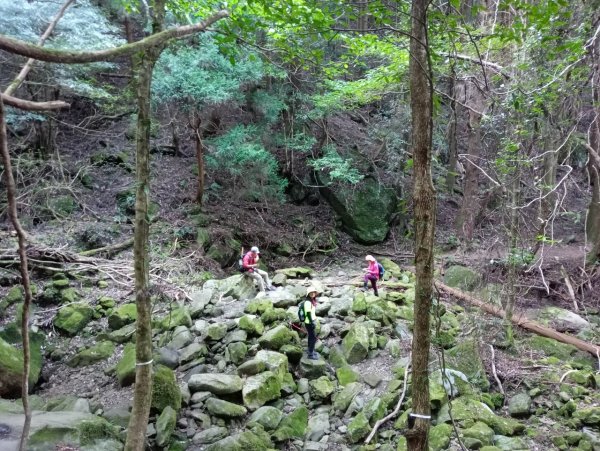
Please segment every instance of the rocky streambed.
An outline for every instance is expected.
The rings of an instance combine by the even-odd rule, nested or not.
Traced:
[[[207,282],[198,290],[189,292],[190,302],[156,299],[154,325],[155,353],[151,421],[148,428],[148,446],[153,449],[184,450],[262,450],[271,449],[324,450],[371,449],[404,451],[411,392],[410,383],[399,416],[383,425],[369,445],[363,443],[375,423],[395,408],[404,387],[411,343],[414,293],[414,277],[385,258],[386,280],[378,298],[363,292],[338,268],[318,274],[307,268],[281,269],[274,278],[275,292],[257,293],[251,281],[242,275]],[[433,337],[430,371],[430,389],[433,417],[429,443],[432,450],[455,449],[509,450],[600,449],[600,400],[596,359],[573,348],[541,337],[521,333],[512,349],[503,349],[501,321],[466,306],[436,300],[432,311]],[[135,376],[135,305],[110,297],[110,282],[94,283],[95,290],[79,289],[67,275],[46,282],[36,297],[36,304],[57,308],[48,318],[38,314],[37,332],[33,336],[32,384],[37,384],[31,403],[34,410],[29,450],[79,449],[84,450],[122,450]],[[0,333],[0,394],[7,399],[19,397],[20,352],[18,323],[6,320]],[[318,360],[307,360],[303,332],[289,324],[297,319],[297,306],[309,285],[319,288]],[[19,400],[0,400],[0,450],[16,449],[23,417]],[[588,320],[561,309],[531,313],[552,322],[562,314],[582,337],[598,336],[597,315]],[[18,316],[19,288],[9,290],[0,306]],[[449,282],[468,290],[476,286],[464,286],[469,277],[455,269]],[[489,344],[495,346],[495,358],[491,360]]]

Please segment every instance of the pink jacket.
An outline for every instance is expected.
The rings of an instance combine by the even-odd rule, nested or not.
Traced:
[[[369,263],[368,270],[367,274],[370,276],[373,276],[379,279],[379,269],[378,265],[376,261],[370,261]]]

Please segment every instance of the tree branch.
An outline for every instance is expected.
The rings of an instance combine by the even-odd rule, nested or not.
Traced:
[[[5,104],[22,110],[33,111],[43,111],[61,109],[70,107],[70,104],[62,101],[55,101],[39,102],[29,101],[21,99],[2,93],[0,93],[1,98]]]
[[[75,0],[66,0],[45,31],[38,41],[37,45],[42,46],[46,40],[51,34],[59,21],[62,17],[67,9]],[[3,93],[7,95],[12,95],[25,79],[35,61],[34,59],[30,58],[23,67],[15,79],[9,85]]]
[[[493,69],[507,79],[511,79],[512,77],[504,71],[504,67],[496,63],[491,62],[486,60],[471,57],[467,55],[461,54],[456,54],[444,52],[441,52],[440,55],[450,58],[454,58],[465,61],[471,62],[475,64],[480,65],[483,67],[486,66]]]
[[[48,49],[0,34],[0,49],[15,54],[43,61],[67,64],[78,64],[112,60],[119,57],[131,55],[162,44],[174,38],[179,38],[205,30],[211,25],[219,20],[229,16],[229,12],[225,10],[220,10],[205,20],[196,24],[174,28],[152,35],[140,41],[110,49],[88,52],[67,51]]]

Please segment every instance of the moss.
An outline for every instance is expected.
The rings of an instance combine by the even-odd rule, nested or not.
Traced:
[[[160,415],[157,420],[156,427],[157,433],[156,442],[159,447],[165,447],[169,443],[172,434],[175,428],[176,422],[176,412],[169,406],[167,406]]]
[[[440,424],[431,428],[429,435],[429,443],[431,451],[440,451],[448,448],[453,430],[451,426],[447,424]]]
[[[192,326],[192,321],[191,317],[187,308],[178,307],[174,309],[163,318],[161,322],[161,328],[164,330],[171,330],[181,325],[188,327],[188,328]]]
[[[279,426],[273,435],[274,439],[277,441],[285,441],[294,438],[303,438],[308,424],[308,410],[304,405],[292,411],[294,412],[283,418]]]
[[[65,428],[51,427],[45,427],[30,435],[27,449],[30,451],[40,451],[44,450],[55,449],[55,445],[60,444],[64,446],[73,445],[77,445],[78,441],[77,434],[73,429],[64,427]]]
[[[280,378],[270,371],[266,371],[257,375],[246,378],[242,392],[244,403],[249,409],[254,410],[260,407],[269,401],[279,398],[282,386]]]
[[[69,366],[74,367],[88,366],[108,358],[114,353],[115,347],[114,343],[107,341],[102,341],[89,348],[83,350],[74,356],[68,363]]]
[[[92,318],[94,313],[94,309],[87,305],[84,304],[80,305],[72,305],[66,306],[60,309],[57,316],[54,321],[54,326],[69,336],[74,336],[83,329]]]
[[[466,340],[453,348],[447,351],[446,358],[446,363],[447,367],[457,370],[463,373],[468,377],[470,382],[475,384],[482,390],[487,391],[490,385],[483,364],[479,351],[478,344],[475,340]]]
[[[349,366],[344,366],[336,370],[336,375],[340,385],[345,386],[352,382],[356,382],[360,380],[360,375]]]
[[[95,441],[101,439],[114,439],[118,440],[119,436],[117,428],[104,419],[98,417],[91,420],[85,420],[80,423],[78,427],[80,444],[85,446],[91,444]]]
[[[108,318],[108,325],[111,330],[116,330],[121,328],[128,324],[135,322],[137,319],[137,306],[133,303],[128,303],[130,304],[125,304],[115,309],[112,314]]]
[[[476,288],[481,282],[481,276],[476,272],[464,266],[455,265],[448,268],[445,273],[444,278],[445,283],[450,286],[459,288],[466,291],[470,291]]]
[[[538,336],[534,336],[527,341],[527,345],[532,348],[543,352],[549,357],[555,357],[564,362],[568,360],[571,355],[578,350],[572,345],[561,343],[549,338]]]
[[[182,400],[181,392],[176,380],[175,373],[171,369],[161,365],[158,365],[155,370],[153,376],[151,410],[156,413],[161,412],[168,406],[172,407],[176,412],[181,408]]]
[[[116,372],[117,378],[121,387],[127,386],[132,384],[135,380],[135,367],[136,361],[135,348],[135,344],[130,343],[125,346],[122,357],[116,367]]]

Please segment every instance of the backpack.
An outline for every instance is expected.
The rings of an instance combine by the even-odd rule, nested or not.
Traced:
[[[304,307],[304,301],[305,303],[304,299],[298,306],[298,317],[300,322],[303,323],[305,322],[306,318],[306,313]]]
[[[378,264],[379,274],[379,278],[380,280],[383,279],[383,278],[385,271],[384,267],[379,263],[376,264]]]
[[[243,263],[243,257],[238,260],[238,268],[239,272],[243,273],[246,272],[246,268],[244,268]]]

